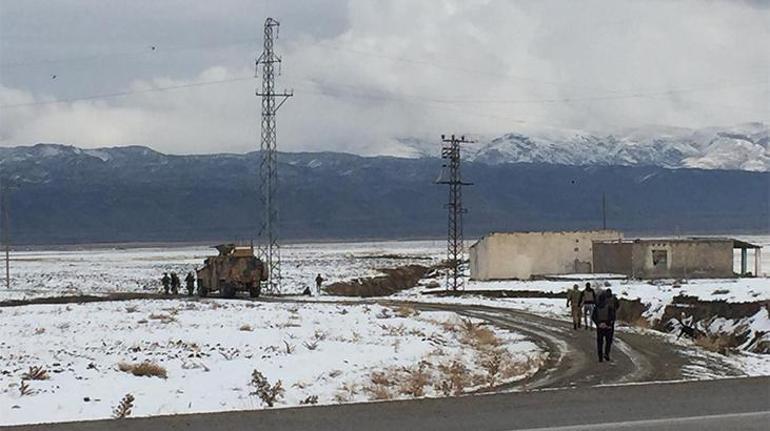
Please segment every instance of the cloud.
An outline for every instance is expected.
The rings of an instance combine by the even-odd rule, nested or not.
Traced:
[[[272,3],[282,24],[278,47],[284,58],[279,86],[295,89],[295,96],[282,107],[279,116],[279,147],[285,150],[331,150],[370,154],[397,153],[395,138],[413,136],[428,139],[452,132],[491,135],[524,128],[571,128],[604,131],[650,124],[697,127],[770,119],[770,55],[765,44],[770,38],[770,9],[752,2],[564,1],[447,0],[424,2],[401,0],[317,1]],[[244,80],[158,92],[140,92],[151,88],[183,85],[205,81],[239,79],[250,76],[261,18],[265,5],[235,0],[213,7],[204,3],[190,8],[168,1],[130,10],[93,9],[98,29],[112,22],[111,36],[98,43],[96,61],[49,63],[3,69],[0,106],[129,90],[138,93],[120,97],[0,110],[0,145],[60,142],[83,146],[148,145],[165,152],[188,153],[255,150],[259,144],[259,102],[253,93],[258,81]],[[46,53],[51,44],[22,37],[31,30],[19,24],[3,31],[3,50],[25,59],[22,53],[6,47],[14,40],[26,40],[24,52]],[[91,24],[76,22],[71,41],[62,35],[63,52],[70,54],[87,41]],[[154,57],[142,49],[157,42],[163,51]],[[53,83],[48,74],[52,63],[63,78]],[[191,49],[168,49],[164,37],[168,33],[177,47]],[[228,34],[233,42],[254,39],[253,43],[229,44],[220,34]],[[132,25],[143,31],[122,37]],[[75,7],[71,2],[59,2],[62,10]],[[42,20],[58,11],[54,6]]]

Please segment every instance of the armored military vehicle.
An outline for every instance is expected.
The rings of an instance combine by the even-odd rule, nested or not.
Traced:
[[[260,296],[261,282],[267,280],[267,274],[261,260],[255,257],[253,247],[249,246],[243,247],[232,244],[223,244],[215,247],[220,255],[210,257],[205,260],[203,267],[197,270],[198,290],[198,295],[203,298],[217,291],[222,298],[234,298],[238,292],[246,290],[252,298]]]

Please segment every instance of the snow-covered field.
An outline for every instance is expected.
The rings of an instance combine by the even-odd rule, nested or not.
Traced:
[[[186,273],[200,267],[206,257],[216,255],[216,250],[210,247],[180,247],[80,249],[56,251],[20,251],[12,253],[11,268],[11,291],[0,287],[0,300],[67,294],[89,294],[122,291],[160,291],[160,279],[164,272],[176,271],[183,278]],[[442,258],[444,251],[444,243],[440,241],[412,241],[408,242],[330,243],[287,245],[282,248],[282,259],[283,289],[285,293],[301,293],[306,286],[313,285],[316,275],[320,273],[327,283],[355,278],[375,275],[378,268],[386,268],[415,263],[429,265]]]
[[[284,393],[274,404],[278,406],[431,396],[521,379],[537,371],[546,354],[520,334],[489,327],[465,324],[454,313],[391,309],[373,305],[295,304],[210,300],[162,300],[12,307],[0,310],[0,425],[110,417],[115,406],[128,392],[135,397],[133,416],[262,408],[264,404],[250,383],[254,369],[262,373],[272,386],[280,379]],[[119,369],[149,361],[164,368],[167,377],[137,376]],[[20,386],[25,374],[35,365],[46,369],[46,380],[25,379],[24,396]],[[490,371],[495,356],[501,361],[500,371]]]

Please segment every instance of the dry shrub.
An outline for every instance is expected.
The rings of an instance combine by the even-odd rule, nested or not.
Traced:
[[[388,319],[394,317],[390,314],[390,310],[386,308],[382,308],[378,314],[375,317],[379,319]]]
[[[20,396],[23,396],[32,395],[34,392],[31,388],[27,383],[26,381],[22,380],[19,387]]]
[[[319,345],[318,341],[305,341],[307,342],[303,342],[303,344],[307,349],[312,351],[317,349],[318,345]]]
[[[342,370],[333,370],[328,373],[328,376],[333,379],[338,377],[343,374]]]
[[[258,396],[267,407],[273,407],[277,399],[281,398],[285,392],[282,386],[282,381],[278,380],[275,384],[271,385],[270,384],[265,376],[260,371],[256,370],[253,370],[250,385],[255,387],[255,390],[250,394]]]
[[[352,383],[343,383],[341,387],[338,390],[334,397],[335,401],[340,402],[348,402],[353,400],[354,396],[358,394],[358,389],[356,385]]]
[[[300,405],[314,405],[318,403],[318,396],[316,395],[311,395],[307,397],[304,400],[300,401]]]
[[[40,335],[45,333],[46,329],[41,327],[42,328],[36,328],[34,333],[36,334],[34,335]]]
[[[383,372],[379,372],[375,371],[370,376],[370,381],[373,385],[377,385],[390,386],[393,384],[390,378],[387,373]]]
[[[244,324],[240,326],[239,330],[242,331],[250,332],[254,330],[253,329],[251,325],[247,324]]]
[[[418,366],[405,370],[406,374],[400,385],[400,392],[405,395],[408,395],[412,397],[421,397],[425,395],[425,387],[431,384],[431,375],[427,368],[427,363],[421,362]]]
[[[152,313],[147,317],[151,320],[157,320],[164,324],[171,323],[176,321],[176,318],[171,315],[167,314],[161,314],[163,313],[158,314]]]
[[[329,335],[325,332],[320,330],[316,330],[314,333],[314,339],[317,341],[325,341],[328,336]]]
[[[291,344],[284,340],[283,342],[285,347],[284,352],[287,354],[291,354],[296,350],[296,346]]]
[[[485,379],[488,386],[492,387],[498,382],[502,370],[505,365],[506,356],[502,349],[495,349],[488,351],[481,355],[479,362],[480,367],[486,371]]]
[[[377,385],[373,385],[365,388],[365,390],[369,395],[370,400],[389,400],[393,398],[393,395],[389,387]]]
[[[41,366],[30,366],[28,371],[22,374],[22,379],[27,380],[45,380],[50,379],[46,369]]]
[[[397,316],[402,318],[406,318],[418,315],[419,313],[415,308],[410,306],[402,305],[403,306],[398,306],[395,310],[396,317]]]
[[[129,393],[124,396],[119,403],[113,410],[113,418],[117,419],[121,419],[127,417],[131,415],[134,404],[135,399],[133,395]]]
[[[468,374],[468,370],[463,363],[457,360],[453,360],[449,365],[439,365],[438,369],[442,374],[441,379],[436,386],[436,390],[442,392],[445,396],[462,394],[470,382]]]
[[[506,380],[519,376],[523,376],[541,364],[540,360],[527,356],[522,360],[518,361],[506,360],[502,372],[501,377]]]
[[[729,353],[732,347],[732,337],[726,334],[712,334],[708,335],[705,335],[698,337],[693,342],[700,347],[706,350],[722,354],[726,354]]]
[[[117,368],[121,371],[133,374],[134,376],[147,377],[157,377],[165,379],[167,378],[167,372],[165,368],[153,362],[145,361],[145,362],[133,364],[124,362],[120,362]]]
[[[635,319],[631,322],[630,322],[632,326],[635,326],[640,328],[649,329],[651,326],[650,322],[645,318],[641,316],[636,319]]]
[[[501,345],[500,339],[495,335],[493,331],[469,320],[463,320],[461,327],[461,337],[460,341],[466,344],[471,345],[479,349],[495,348]]]

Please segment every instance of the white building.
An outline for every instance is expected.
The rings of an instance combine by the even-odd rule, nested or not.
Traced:
[[[622,232],[611,230],[597,230],[593,231],[525,232],[490,233],[470,247],[470,260],[471,280],[494,280],[515,279],[526,280],[540,276],[576,273],[591,273],[593,269],[593,241],[623,240]]]

